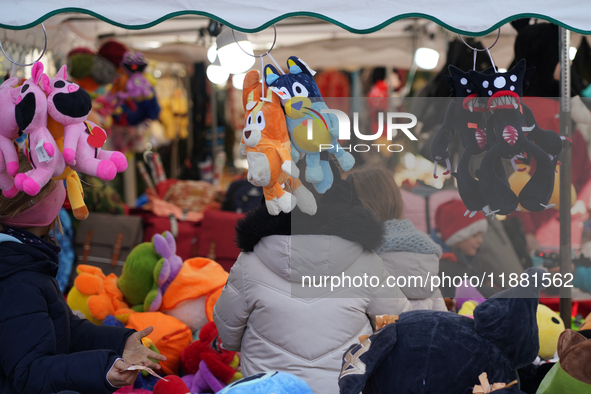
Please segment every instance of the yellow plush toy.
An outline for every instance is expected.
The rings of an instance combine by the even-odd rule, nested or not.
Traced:
[[[469,300],[469,301],[464,302],[461,308],[458,312],[459,315],[461,315],[473,318],[473,312],[477,305],[478,307],[478,302],[473,300]]]
[[[527,165],[523,165],[520,169],[524,169],[522,172],[516,171],[511,174],[508,179],[512,190],[517,196],[531,178],[530,171],[531,167]],[[552,195],[548,205],[554,204],[554,209],[558,210],[560,203],[560,179],[559,174],[560,172],[559,165],[557,165],[557,171],[555,174],[555,181]],[[571,183],[571,207],[576,202],[576,191],[573,185]],[[521,210],[528,212],[520,205]]]
[[[67,298],[67,303],[73,311],[80,311],[87,319],[95,324],[100,325],[105,318],[109,315],[113,315],[125,324],[128,320],[129,316],[133,312],[123,300],[123,295],[117,286],[117,276],[113,274],[105,276],[101,269],[97,267],[86,265],[79,265],[76,269],[78,274],[70,291]]]
[[[188,102],[181,89],[176,88],[172,97],[164,98],[160,101],[161,110],[159,118],[160,121],[164,126],[166,138],[172,140],[176,138],[185,139],[188,137]]]
[[[539,356],[547,360],[553,357],[557,349],[559,336],[565,329],[564,322],[557,313],[545,305],[539,303],[537,311],[537,319],[540,347]]]

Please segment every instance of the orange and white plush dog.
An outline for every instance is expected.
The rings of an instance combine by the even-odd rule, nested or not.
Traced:
[[[243,103],[245,110],[245,124],[240,148],[242,153],[246,155],[248,163],[248,179],[253,185],[263,187],[267,209],[271,215],[278,215],[281,211],[288,213],[297,205],[301,211],[310,215],[314,215],[317,209],[316,202],[311,192],[303,186],[299,178],[299,171],[293,162],[290,153],[291,147],[284,114],[281,106],[279,97],[270,90],[266,88],[266,96],[262,96],[262,86],[259,80],[259,71],[253,70],[245,76],[243,91]],[[292,192],[284,190],[282,186],[288,182]]]

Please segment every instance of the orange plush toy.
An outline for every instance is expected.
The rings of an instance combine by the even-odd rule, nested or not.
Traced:
[[[79,311],[90,321],[98,325],[109,315],[113,315],[125,324],[131,313],[134,313],[123,300],[123,295],[117,286],[117,278],[115,274],[105,276],[101,269],[97,267],[86,265],[80,265],[76,268],[78,275],[74,281],[74,285],[68,294],[67,302],[71,309],[75,311]]]
[[[279,97],[269,89],[266,89],[266,96],[263,96],[262,86],[259,80],[259,71],[253,70],[245,76],[243,91],[243,104],[246,112],[245,116],[246,124],[243,130],[241,149],[242,153],[246,155],[248,163],[248,181],[254,185],[263,187],[266,205],[270,215],[278,215],[281,211],[288,213],[297,205],[301,211],[310,215],[315,215],[317,207],[315,199],[309,190],[304,187],[299,179],[299,171],[293,162],[290,153],[291,147],[284,114],[281,106]],[[281,185],[289,181],[292,193],[283,189]]]
[[[195,332],[208,322],[213,321],[213,308],[218,299],[227,280],[229,274],[216,262],[207,258],[197,257],[185,261],[175,279],[171,282],[163,296],[160,311],[175,318],[188,325],[191,331]]]
[[[167,360],[158,362],[162,368],[162,372],[167,375],[173,375],[178,374],[181,361],[181,353],[192,341],[192,334],[189,327],[174,317],[166,315],[160,312],[144,312],[131,314],[125,327],[140,331],[146,327],[153,326],[154,330],[147,336],[152,342],[159,352],[167,357]]]

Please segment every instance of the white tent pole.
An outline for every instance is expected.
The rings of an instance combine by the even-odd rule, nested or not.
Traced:
[[[571,255],[572,251],[571,240],[571,184],[572,152],[570,143],[565,142],[562,153],[560,171],[560,250],[561,262],[560,271],[563,283],[567,274],[572,274],[572,260]],[[570,106],[571,88],[571,71],[569,55],[570,41],[570,31],[561,26],[559,31],[560,71],[561,85],[560,92],[561,96],[560,101],[560,134],[570,139],[572,136]],[[566,328],[570,328],[571,324],[572,295],[570,287],[560,286],[560,314]]]

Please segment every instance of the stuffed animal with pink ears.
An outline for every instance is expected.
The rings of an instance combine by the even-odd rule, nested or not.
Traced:
[[[36,195],[51,178],[61,175],[65,169],[64,159],[53,137],[47,127],[47,99],[44,92],[39,85],[43,71],[43,64],[37,61],[32,68],[32,77],[25,81],[21,88],[11,90],[11,104],[15,109],[15,119],[20,130],[25,134],[29,134],[25,146],[25,153],[33,169],[24,174],[18,174],[15,178],[15,185],[17,189],[31,195]]]
[[[19,165],[18,158],[18,149],[15,145],[14,140],[20,136],[19,128],[16,122],[15,113],[15,107],[12,102],[12,98],[11,94],[18,82],[18,78],[11,78],[0,85],[0,189],[5,197],[12,198],[17,194],[18,190],[14,184],[14,177],[18,172]]]
[[[64,126],[64,141],[63,156],[66,162],[73,170],[95,176],[107,181],[114,179],[117,172],[123,172],[127,167],[127,161],[122,152],[101,150],[107,136],[105,131],[94,123],[86,120],[92,108],[91,98],[87,92],[76,84],[67,81],[67,69],[65,65],[60,68],[55,78],[50,79],[45,73],[42,77],[43,90],[47,93],[47,111],[53,119]]]

